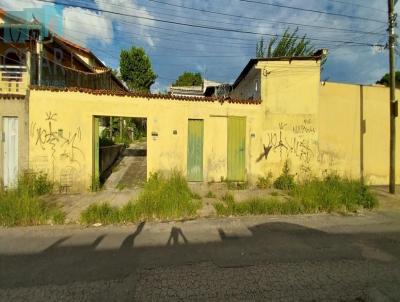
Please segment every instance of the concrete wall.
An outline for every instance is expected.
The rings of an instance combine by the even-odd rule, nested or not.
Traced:
[[[319,62],[311,61],[259,61],[256,67],[261,70],[263,110],[262,115],[262,137],[258,139],[265,156],[259,158],[260,172],[265,175],[271,172],[276,176],[280,173],[284,162],[288,160],[293,171],[300,176],[306,172],[312,171],[318,175],[318,106],[319,98],[320,66]]]
[[[231,93],[232,97],[240,99],[248,99],[261,100],[261,73],[259,69],[255,66],[253,67],[237,86]]]
[[[319,123],[320,131],[319,147],[321,160],[323,161],[325,169],[330,169],[351,177],[359,177],[363,175],[366,181],[371,184],[387,184],[389,168],[389,89],[384,87],[365,86],[337,83],[322,83],[321,89]],[[400,139],[400,127],[397,123],[397,161],[396,182],[400,184],[400,171],[399,167],[400,153],[399,143]],[[396,94],[399,95],[399,89]]]
[[[71,179],[73,184],[72,190],[80,191],[89,189],[91,184],[92,166],[92,122],[93,116],[138,117],[147,118],[147,161],[148,173],[159,171],[169,171],[176,168],[186,174],[187,154],[188,119],[204,119],[204,170],[205,181],[219,181],[221,177],[226,178],[227,122],[227,116],[247,116],[247,122],[246,169],[250,177],[257,170],[252,166],[255,159],[255,154],[259,153],[260,145],[250,142],[250,133],[256,133],[256,137],[261,137],[260,117],[262,112],[261,105],[253,104],[240,104],[212,102],[199,100],[182,100],[100,95],[76,92],[58,92],[35,90],[31,90],[30,103],[30,165],[33,169],[48,172],[56,183],[65,178]]]
[[[28,118],[28,102],[26,96],[20,96],[8,97],[0,95],[0,133],[3,134],[3,117],[18,117],[18,128],[19,132],[18,134],[19,138],[18,143],[18,159],[19,169],[20,173],[21,173],[28,168],[28,131],[29,127]],[[4,148],[3,135],[1,135],[0,140],[0,183],[2,183],[2,179],[4,174],[3,168],[4,164]]]
[[[163,99],[155,97],[117,96],[67,91],[31,90],[30,105],[29,163],[31,168],[45,171],[58,183],[64,178],[72,179],[72,191],[88,190],[91,184],[92,162],[93,116],[136,117],[147,118],[147,172],[179,170],[186,175],[188,134],[188,119],[204,119],[204,148],[203,169],[204,181],[219,181],[227,176],[227,120],[229,116],[246,117],[246,179],[252,182],[270,172],[276,177],[280,174],[285,161],[289,160],[292,171],[299,177],[311,175],[320,176],[327,173],[334,172],[359,179],[362,170],[367,181],[372,184],[386,184],[388,179],[388,89],[380,87],[364,87],[334,83],[320,84],[320,62],[310,61],[293,61],[259,62],[255,67],[260,73],[262,103],[240,103],[212,101],[199,99]],[[360,132],[362,119],[366,121],[366,131],[362,137]]]
[[[108,169],[112,166],[119,156],[120,155],[123,148],[123,145],[114,145],[110,146],[104,146],[99,148],[99,171],[100,175],[102,174]]]

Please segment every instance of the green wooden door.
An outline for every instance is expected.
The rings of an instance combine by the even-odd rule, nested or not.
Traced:
[[[228,135],[227,166],[227,174],[228,180],[235,181],[245,181],[245,155],[246,133],[246,117],[228,117]]]
[[[93,192],[98,190],[100,186],[100,182],[99,177],[100,177],[99,168],[99,118],[94,116],[93,121],[93,161],[92,182],[92,188]]]
[[[187,167],[187,177],[188,181],[203,181],[203,140],[204,124],[203,120],[188,120],[188,144]]]

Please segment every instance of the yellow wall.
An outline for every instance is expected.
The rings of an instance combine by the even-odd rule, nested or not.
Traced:
[[[262,104],[243,104],[211,102],[204,100],[181,100],[123,96],[96,95],[80,92],[31,90],[30,96],[29,161],[32,168],[45,171],[57,182],[68,179],[72,182],[72,191],[81,191],[90,189],[92,170],[92,121],[94,116],[147,117],[148,154],[147,159],[148,173],[176,169],[186,174],[188,133],[188,119],[204,119],[204,148],[203,169],[204,181],[219,181],[227,177],[227,117],[232,116],[246,117],[246,179],[252,182],[272,171],[274,178],[280,174],[284,161],[289,160],[292,171],[300,178],[310,174],[319,176],[329,172],[335,172],[355,178],[360,178],[360,101],[361,91],[359,86],[333,83],[320,84],[319,61],[270,61],[258,63],[255,67],[260,73]],[[388,158],[388,89],[379,87],[363,87],[363,114],[367,124],[367,131],[363,137],[365,178],[372,184],[387,184]]]
[[[325,168],[349,176],[357,178],[361,176],[362,171],[366,181],[371,184],[381,185],[388,183],[389,161],[389,89],[384,87],[365,86],[337,83],[323,83],[321,87],[320,110],[319,118],[320,132],[319,146],[320,150],[320,157],[324,160]],[[400,184],[400,171],[399,167],[400,153],[399,145],[400,141],[399,125],[397,123],[397,152],[396,157],[397,161],[396,182]],[[361,135],[361,119],[365,121],[365,132]],[[398,96],[400,91],[396,90]]]
[[[91,186],[92,163],[92,116],[108,116],[143,117],[147,118],[148,155],[147,157],[148,173],[159,171],[169,171],[174,168],[186,173],[187,149],[188,119],[204,119],[205,132],[204,137],[204,169],[205,180],[216,181],[226,177],[226,122],[227,116],[248,116],[246,133],[259,131],[259,113],[262,105],[234,104],[200,101],[185,101],[148,98],[108,96],[74,92],[58,92],[31,90],[30,101],[30,165],[33,169],[47,172],[55,182],[60,182],[66,178],[72,179],[74,189],[78,191],[87,190]],[[151,136],[155,131],[159,136]],[[255,152],[251,147],[249,153]],[[176,129],[177,135],[173,134]],[[251,160],[249,155],[247,161]]]
[[[261,70],[263,111],[262,122],[262,136],[259,140],[259,144],[269,150],[267,159],[263,158],[259,162],[259,172],[264,175],[271,171],[275,177],[280,173],[284,162],[288,160],[293,171],[300,177],[307,171],[315,171],[318,154],[318,128],[317,119],[319,95],[320,69],[320,62],[310,61],[260,61],[256,67]]]

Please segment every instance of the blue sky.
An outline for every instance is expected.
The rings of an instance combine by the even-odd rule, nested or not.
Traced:
[[[143,47],[149,55],[158,78],[152,89],[153,91],[164,90],[184,71],[201,72],[205,78],[222,82],[233,82],[250,58],[254,57],[256,42],[263,33],[266,41],[274,34],[280,34],[289,26],[278,22],[286,22],[302,24],[299,28],[299,34],[305,34],[312,39],[316,48],[329,48],[329,58],[322,75],[322,80],[369,84],[379,79],[388,69],[388,55],[386,50],[364,45],[351,45],[336,41],[349,41],[372,44],[387,44],[386,24],[382,23],[303,11],[245,2],[240,0],[195,0],[191,1],[177,0],[80,0],[56,0],[59,2],[85,6],[147,18],[255,32],[260,34],[248,34],[195,28],[165,23],[136,17],[120,16],[83,9],[71,6],[54,6],[63,22],[63,35],[76,43],[88,47],[109,66],[115,69],[118,65],[120,50],[134,45]],[[378,0],[258,0],[262,2],[275,3],[302,8],[356,16],[385,22],[387,18],[386,9],[386,1]],[[54,5],[32,0],[0,0],[1,8],[13,11],[28,8]],[[373,34],[358,33],[313,27],[307,25],[346,29],[357,31],[377,33]],[[176,7],[172,5],[186,6],[202,10],[209,10],[222,14],[214,14]],[[242,16],[241,18],[226,15]],[[297,28],[292,24],[291,29]]]

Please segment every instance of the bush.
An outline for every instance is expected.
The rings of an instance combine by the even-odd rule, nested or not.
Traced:
[[[214,204],[217,214],[221,216],[244,215],[250,215],[273,214],[282,214],[281,207],[282,203],[275,199],[252,199],[247,201],[241,202],[235,202],[233,195],[227,194],[222,198],[223,202],[217,203]]]
[[[282,173],[274,182],[274,186],[276,189],[285,190],[291,190],[293,189],[295,185],[294,177],[295,176],[290,174],[290,170],[288,161],[285,161],[282,171]]]
[[[377,206],[378,204],[377,198],[373,195],[369,188],[360,181],[340,177],[336,175],[329,175],[323,179],[313,178],[306,180],[301,183],[297,184],[290,194],[292,198],[300,202],[312,211],[316,212],[321,211],[331,212],[336,211],[345,211],[354,212],[361,208],[371,209]]]
[[[218,215],[224,216],[237,215],[283,214],[284,215],[305,214],[325,212],[338,212],[342,213],[347,212],[355,212],[361,208],[372,209],[378,205],[378,201],[367,186],[356,180],[352,180],[334,175],[331,175],[323,179],[313,178],[292,186],[292,188],[289,192],[289,200],[285,201],[280,201],[274,198],[256,199],[252,199],[242,202],[236,203],[232,195],[225,195],[221,202],[214,205]]]
[[[106,224],[114,224],[120,222],[120,213],[119,209],[115,207],[111,207],[108,203],[103,203],[101,204],[92,204],[85,210],[81,214],[81,221],[87,224],[101,223]]]
[[[216,198],[216,196],[210,189],[207,194],[204,196],[207,198]]]
[[[104,136],[100,137],[99,138],[99,146],[102,147],[110,146],[115,145],[115,142],[111,139],[107,137],[102,137]]]
[[[65,213],[59,208],[56,205],[47,203],[38,197],[41,195],[51,193],[53,185],[47,178],[46,174],[25,174],[19,181],[17,187],[0,193],[0,225],[5,226],[13,226],[20,225],[24,226],[31,225],[37,225],[49,223],[62,224],[65,220]]]
[[[256,184],[257,188],[262,189],[267,189],[271,187],[272,183],[272,178],[273,176],[271,172],[269,172],[266,177],[259,177]]]
[[[32,196],[39,196],[52,193],[54,187],[54,183],[48,180],[47,174],[43,173],[26,173],[19,179],[17,189],[24,190],[28,190],[29,194]]]
[[[177,219],[194,217],[197,211],[201,206],[201,201],[197,200],[199,196],[191,192],[185,179],[179,172],[173,172],[168,178],[158,173],[151,175],[148,181],[145,185],[143,191],[136,202],[130,202],[120,209],[114,208],[107,204],[97,205],[93,205],[81,214],[81,222],[89,224],[100,222],[106,224],[112,223],[135,222],[143,220],[166,219]]]
[[[244,190],[248,188],[249,187],[249,183],[247,181],[245,182],[235,182],[227,180],[226,182],[228,190]]]

